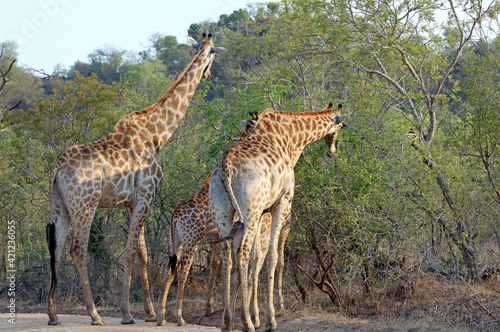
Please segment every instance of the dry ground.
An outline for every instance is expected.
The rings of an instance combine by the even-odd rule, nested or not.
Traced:
[[[277,312],[278,331],[322,331],[326,332],[343,331],[500,331],[500,279],[476,285],[470,285],[464,282],[453,282],[438,279],[433,276],[410,283],[402,283],[380,295],[355,297],[351,294],[349,307],[341,313],[331,306],[325,296],[312,289],[309,304],[302,303],[296,296],[293,287],[288,287],[288,291],[285,295],[287,310]],[[106,331],[177,331],[181,332],[196,331],[219,331],[222,313],[220,302],[216,307],[217,311],[210,317],[204,317],[204,288],[195,282],[188,286],[184,303],[184,318],[190,326],[181,328],[176,326],[172,312],[175,300],[169,298],[167,313],[168,327],[159,327],[152,323],[145,323],[142,307],[139,303],[132,304],[132,312],[138,324],[130,326],[120,324],[121,315],[118,306],[98,307],[98,310],[107,326],[103,327],[90,326],[90,320],[80,302],[66,303],[58,303],[58,314],[63,325],[56,327],[47,327],[46,305],[25,303],[20,302],[16,308],[17,319],[15,327],[7,323],[6,298],[0,298],[0,330],[7,330],[40,331],[94,330],[99,329]],[[236,330],[242,330],[237,311],[235,324]],[[261,322],[264,323],[264,306],[261,302]]]

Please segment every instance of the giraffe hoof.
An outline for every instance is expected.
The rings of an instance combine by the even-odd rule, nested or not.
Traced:
[[[272,318],[270,322],[266,322],[265,331],[276,331],[277,329],[277,324],[274,318]]]
[[[100,319],[96,319],[98,320],[93,320],[91,323],[91,325],[105,325],[103,321]]]
[[[166,321],[167,320],[163,319],[160,318],[157,322],[157,326],[165,326],[166,322]]]
[[[157,316],[156,314],[152,314],[144,319],[146,320],[144,321],[149,322],[157,322],[158,320]]]
[[[121,324],[135,324],[135,320],[132,318],[124,318],[121,320]]]
[[[49,319],[48,324],[49,325],[60,325],[60,323],[57,317],[54,319]]]
[[[185,320],[182,318],[179,320],[178,319],[177,326],[185,326],[186,324]]]
[[[206,317],[210,317],[214,314],[214,310],[212,309],[206,309],[205,314]]]

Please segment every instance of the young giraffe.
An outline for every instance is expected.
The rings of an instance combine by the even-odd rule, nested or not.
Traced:
[[[176,274],[178,280],[176,309],[174,313],[179,326],[187,324],[182,317],[182,304],[184,288],[192,262],[200,244],[206,237],[217,235],[216,227],[210,217],[208,209],[208,188],[210,177],[209,174],[204,182],[202,188],[197,194],[178,203],[172,214],[169,243],[170,243],[170,256],[167,273],[165,289],[163,293],[160,309],[160,314],[157,325],[161,326],[165,325],[166,303],[168,292],[171,284]],[[215,276],[219,263],[219,244],[214,243],[212,247],[212,256],[210,266],[210,272],[209,290],[207,298],[206,312],[209,316],[213,311],[213,292],[215,281]],[[255,112],[251,112],[252,120],[242,121],[245,126],[243,133],[239,139],[241,140],[252,131],[259,114]]]
[[[151,302],[147,277],[147,255],[143,225],[152,203],[156,189],[161,185],[163,174],[158,158],[159,151],[177,128],[202,77],[209,78],[211,65],[216,55],[224,53],[227,49],[214,47],[211,34],[208,39],[198,43],[188,36],[189,44],[196,49],[196,54],[169,90],[150,108],[129,114],[123,117],[108,136],[98,141],[70,147],[61,157],[51,173],[50,179],[51,219],[47,227],[47,235],[51,258],[50,263],[52,271],[48,305],[49,325],[60,324],[55,310],[56,272],[63,253],[65,240],[71,223],[73,230],[73,237],[70,253],[78,269],[83,289],[86,307],[93,325],[102,325],[103,323],[95,308],[87,272],[87,248],[92,220],[97,207],[110,208],[127,206],[131,220],[125,255],[124,278],[121,300],[122,324],[135,323],[130,313],[129,295],[132,269],[136,252],[138,254],[144,297],[144,306],[147,316],[146,321],[156,321],[156,316]]]
[[[242,321],[245,331],[255,331],[249,312],[248,291],[248,266],[249,256],[255,236],[259,218],[265,210],[272,213],[272,222],[270,246],[267,258],[268,278],[268,295],[265,315],[266,319],[265,327],[267,331],[277,330],[274,312],[273,299],[273,282],[277,261],[277,241],[286,217],[290,212],[294,189],[294,157],[302,151],[306,145],[325,136],[331,157],[335,151],[335,142],[344,117],[340,115],[341,106],[337,112],[330,109],[324,111],[299,113],[279,112],[268,109],[260,116],[252,134],[248,137],[232,146],[221,156],[213,171],[209,186],[209,206],[213,219],[217,224],[219,233],[222,239],[229,239],[238,235],[232,232],[235,212],[243,226],[234,228],[242,231],[241,240],[236,249],[236,263],[242,287]],[[232,330],[232,316],[229,307],[230,288],[231,250],[228,241],[223,241],[222,245],[223,251],[223,296],[224,306],[222,331]]]

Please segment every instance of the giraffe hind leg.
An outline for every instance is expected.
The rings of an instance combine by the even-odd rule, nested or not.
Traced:
[[[160,308],[158,309],[159,315],[157,322],[157,326],[164,326],[166,323],[165,317],[166,313],[166,302],[170,286],[176,275],[177,263],[177,255],[175,254],[172,256],[170,256],[169,261],[167,268],[167,274],[166,279],[167,279],[164,290],[161,302]]]
[[[46,233],[49,252],[50,256],[51,278],[51,284],[49,293],[48,306],[49,325],[59,325],[60,323],[56,311],[55,298],[56,300],[57,276],[57,270],[63,254],[65,242],[67,236],[70,220],[70,216],[57,188],[57,183],[54,182],[51,189],[51,218],[46,228]]]
[[[90,228],[95,211],[97,207],[89,204],[81,209],[86,213],[78,213],[74,212],[72,213],[73,225],[73,238],[70,251],[70,254],[78,270],[84,295],[85,302],[88,315],[90,316],[92,320],[91,324],[94,325],[105,325],[104,324],[96,309],[89,280],[87,268],[87,251],[90,232]],[[80,218],[76,219],[77,214]]]

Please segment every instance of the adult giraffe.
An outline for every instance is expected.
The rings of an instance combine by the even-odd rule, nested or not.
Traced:
[[[324,111],[299,113],[279,112],[268,109],[260,116],[252,134],[229,148],[219,159],[212,173],[209,188],[209,206],[214,220],[217,224],[220,236],[224,239],[234,238],[236,234],[232,233],[234,213],[236,213],[243,227],[234,228],[242,230],[241,240],[236,250],[236,263],[242,289],[242,321],[245,331],[255,331],[249,312],[248,289],[248,266],[249,256],[258,226],[259,219],[264,211],[269,211],[272,215],[271,236],[269,252],[267,257],[268,277],[268,286],[265,330],[270,331],[277,329],[273,303],[273,282],[277,259],[277,241],[286,217],[290,212],[294,189],[294,169],[296,158],[307,144],[325,137],[331,156],[336,151],[335,142],[344,117],[340,113],[341,105],[337,111],[330,109]],[[229,241],[223,241],[222,245],[223,251],[223,298],[224,306],[222,331],[232,330],[232,317],[230,307],[230,276],[231,262]]]
[[[206,237],[217,235],[216,225],[212,220],[208,207],[208,188],[210,177],[210,173],[206,178],[201,189],[197,194],[178,203],[172,214],[169,237],[170,255],[167,271],[165,287],[160,303],[158,325],[162,326],[166,324],[165,316],[166,312],[166,302],[170,286],[176,275],[178,279],[176,308],[174,314],[177,320],[177,325],[182,326],[186,324],[182,316],[182,307],[184,288],[193,260],[199,246]],[[219,258],[220,252],[218,243],[213,243],[212,248],[212,255],[210,265],[210,276],[206,306],[206,316],[213,314],[213,293],[215,282],[215,277],[219,263]],[[251,132],[258,118],[257,112],[251,112],[252,120],[242,120],[241,124],[245,126],[242,134],[239,139],[242,140]]]
[[[108,136],[98,141],[70,147],[62,156],[51,172],[50,181],[51,218],[47,230],[52,274],[48,305],[49,325],[59,324],[55,306],[55,296],[57,280],[56,272],[64,250],[64,245],[70,224],[73,228],[73,237],[70,253],[78,269],[83,289],[86,307],[93,325],[102,325],[103,323],[95,307],[87,273],[87,249],[92,219],[97,207],[112,208],[124,206],[128,208],[131,220],[125,255],[123,288],[121,297],[122,325],[135,323],[130,312],[129,295],[132,269],[136,253],[138,253],[144,297],[144,306],[147,316],[146,321],[156,321],[156,317],[150,297],[147,276],[147,255],[143,225],[152,203],[156,190],[160,185],[164,175],[157,157],[161,148],[177,128],[202,77],[209,78],[211,65],[216,55],[224,53],[227,49],[214,47],[212,36],[203,34],[204,41],[198,43],[188,36],[189,44],[196,49],[196,54],[174,84],[151,108],[125,115],[117,124]]]

